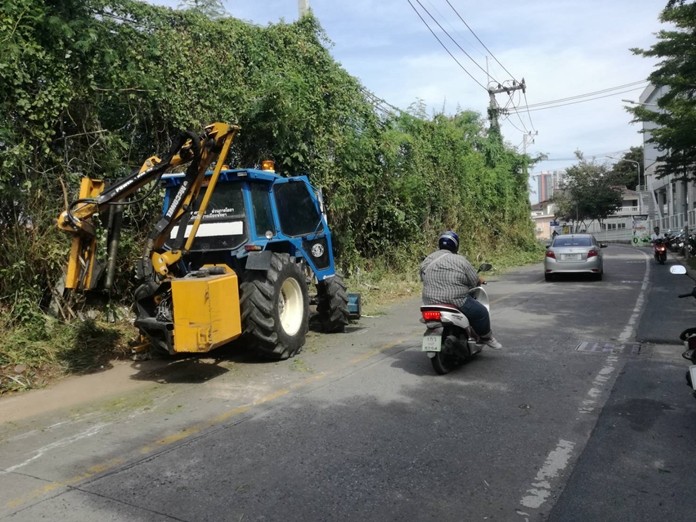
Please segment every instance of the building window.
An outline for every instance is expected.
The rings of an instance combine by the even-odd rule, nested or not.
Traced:
[[[604,223],[600,226],[602,230],[617,230],[626,229],[626,223]]]

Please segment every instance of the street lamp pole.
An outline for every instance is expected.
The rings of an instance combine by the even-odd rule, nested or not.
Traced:
[[[626,99],[621,99],[622,102],[628,103],[634,105],[649,107],[658,107],[658,104],[654,103],[650,103],[640,102],[632,100]]]
[[[638,213],[641,214],[641,201],[640,180],[641,176],[640,167],[640,163],[636,161],[624,158],[621,160],[624,161],[635,164],[637,168],[638,174],[636,191],[638,192]]]
[[[638,213],[641,214],[641,194],[640,187],[641,175],[640,164],[638,161],[632,160],[626,158],[622,158],[618,160],[619,162],[623,161],[635,164],[637,169],[637,175],[638,173],[636,190],[638,193]],[[607,156],[608,158],[617,160],[611,156]]]

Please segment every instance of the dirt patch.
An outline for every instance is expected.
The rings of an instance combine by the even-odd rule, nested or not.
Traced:
[[[132,366],[132,362],[124,361],[115,361],[108,369],[102,372],[88,375],[70,376],[55,382],[48,388],[27,391],[20,393],[7,394],[0,399],[0,423],[13,422],[52,411],[76,406],[85,403],[129,392],[152,384],[144,380],[137,380],[132,377],[141,371]]]

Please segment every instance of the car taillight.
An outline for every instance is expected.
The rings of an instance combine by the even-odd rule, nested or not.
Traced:
[[[597,250],[593,249],[592,249],[588,252],[587,257],[588,258],[598,256],[598,254]]]
[[[440,321],[441,319],[441,312],[436,310],[424,310],[426,311],[422,311],[422,315],[423,319],[427,322],[432,321]]]
[[[555,259],[556,257],[554,252],[550,250],[547,250],[545,255],[547,256],[545,257],[553,258]]]

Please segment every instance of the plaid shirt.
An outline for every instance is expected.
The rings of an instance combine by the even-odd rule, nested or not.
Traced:
[[[465,257],[443,249],[434,252],[425,258],[420,267],[420,277],[423,284],[422,300],[424,304],[452,304],[458,307],[463,305],[471,288],[477,286],[479,279],[476,271]]]

